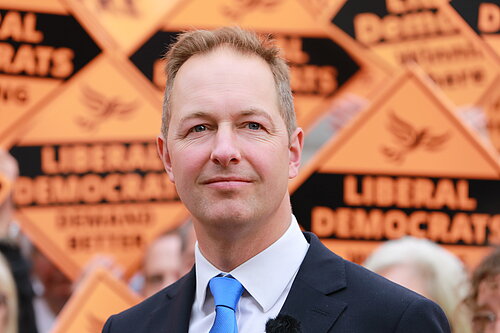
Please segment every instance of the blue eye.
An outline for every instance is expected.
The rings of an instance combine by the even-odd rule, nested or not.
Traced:
[[[201,132],[206,130],[207,129],[205,125],[197,125],[193,127],[192,130],[194,132]]]
[[[253,122],[251,122],[247,124],[248,128],[252,130],[257,130],[261,129],[261,125],[257,123]]]

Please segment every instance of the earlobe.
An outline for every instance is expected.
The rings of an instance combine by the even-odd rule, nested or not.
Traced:
[[[302,128],[297,128],[290,138],[289,151],[289,179],[295,178],[298,174],[300,165],[301,157],[303,146],[304,134]]]
[[[166,142],[165,138],[160,134],[157,138],[157,151],[160,158],[164,166],[166,172],[169,178],[172,183],[175,183],[173,174],[172,169],[171,161]]]

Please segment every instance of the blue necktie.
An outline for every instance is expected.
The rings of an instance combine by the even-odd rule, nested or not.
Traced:
[[[237,333],[238,331],[235,313],[236,306],[243,292],[243,285],[235,279],[231,277],[225,277],[217,276],[210,280],[209,285],[211,292],[214,297],[216,315],[214,323],[209,333]]]

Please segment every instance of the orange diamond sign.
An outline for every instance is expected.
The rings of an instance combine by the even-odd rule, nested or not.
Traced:
[[[77,73],[88,63],[100,53],[100,49],[71,15],[56,1],[50,1],[28,8],[34,2],[20,1],[7,1],[0,11],[0,116],[2,120],[0,124],[0,145],[7,146],[16,132],[20,131],[33,120],[40,111],[47,98],[55,94],[59,87]],[[61,30],[65,30],[67,34],[60,34]]]
[[[139,265],[144,248],[151,239],[185,220],[187,212],[177,196],[175,187],[168,179],[156,152],[155,137],[159,131],[161,102],[140,75],[136,75],[130,63],[102,54],[66,83],[61,93],[50,101],[41,111],[43,116],[20,138],[10,152],[18,159],[21,169],[21,174],[16,184],[14,199],[17,206],[21,227],[43,252],[71,278],[75,279],[95,253],[109,254],[122,266],[127,276],[131,275]]]
[[[474,104],[500,72],[496,56],[457,14],[447,1],[390,1],[380,0],[372,1],[352,0],[346,2],[330,19],[330,24],[335,25],[361,44],[371,50],[394,66],[416,63],[422,68],[456,105],[460,106]]]
[[[132,0],[122,1],[82,0],[64,0],[71,9],[75,12],[77,17],[87,28],[95,39],[101,43],[106,50],[113,52],[119,51],[127,53],[136,48],[142,43],[144,38],[162,21],[166,13],[173,9],[179,0]]]
[[[407,235],[428,238],[448,247],[473,266],[487,250],[488,245],[500,243],[500,210],[498,204],[500,189],[500,167],[497,156],[491,148],[484,145],[454,114],[444,96],[436,95],[436,87],[426,78],[417,71],[406,71],[392,80],[368,109],[362,112],[332,140],[328,142],[303,170],[291,188],[293,192],[291,199],[295,214],[303,227],[316,233],[334,250],[352,260],[361,262],[380,241],[398,238]]]

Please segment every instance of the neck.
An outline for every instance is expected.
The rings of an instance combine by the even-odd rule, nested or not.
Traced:
[[[215,230],[207,230],[207,226],[201,223],[195,221],[195,226],[199,247],[205,258],[221,271],[225,272],[229,272],[267,248],[280,238],[286,231],[290,225],[291,219],[291,209],[289,200],[284,202],[272,216],[268,216],[260,221],[249,221],[240,227],[229,230],[225,229],[224,232],[220,232],[220,227]]]

